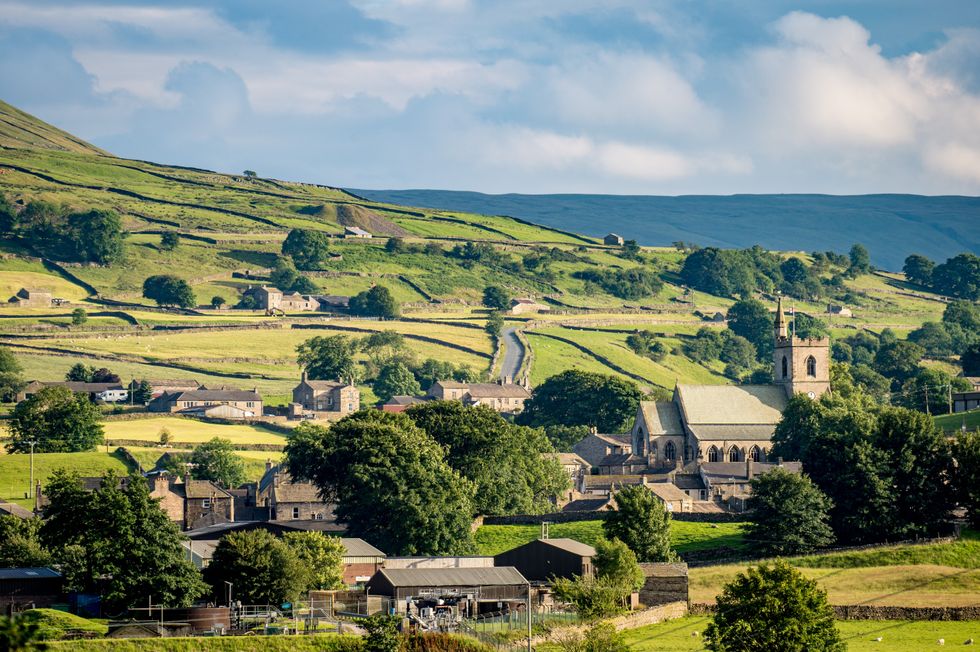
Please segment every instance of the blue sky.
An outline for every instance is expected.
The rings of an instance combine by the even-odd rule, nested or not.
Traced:
[[[980,194],[980,3],[975,0],[818,0],[792,3],[773,0],[337,0],[100,1],[0,0],[0,97],[122,156],[236,172],[249,167],[266,176],[361,188],[435,188],[534,193],[728,194],[770,192]]]

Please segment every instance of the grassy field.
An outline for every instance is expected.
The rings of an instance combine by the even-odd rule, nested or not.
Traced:
[[[243,460],[245,464],[246,477],[248,481],[258,481],[264,473],[267,459],[277,464],[282,457],[281,453],[270,451],[236,451],[235,454]],[[136,459],[144,470],[150,470],[156,467],[157,461],[166,453],[189,454],[193,451],[189,448],[172,448],[125,446],[126,450]]]
[[[740,547],[743,528],[743,523],[729,523],[715,524],[674,521],[670,524],[673,547],[680,552],[708,549],[721,546],[730,547]],[[493,555],[516,547],[534,540],[540,536],[541,528],[536,525],[483,525],[476,531],[475,538],[480,555]],[[600,520],[552,524],[549,528],[549,536],[553,538],[571,538],[592,545],[604,538]]]
[[[44,484],[49,476],[57,469],[64,468],[78,472],[81,476],[99,476],[108,470],[114,470],[121,474],[127,474],[129,469],[121,457],[104,451],[97,452],[69,453],[38,453],[34,455],[34,466],[35,480]],[[33,499],[24,499],[30,483],[30,454],[0,454],[0,498],[26,506],[33,506]]]
[[[973,429],[980,428],[980,409],[976,409],[968,412],[945,415],[941,415],[933,418],[937,425],[948,431],[958,430],[964,426],[968,429]]]
[[[352,650],[359,640],[345,635],[328,634],[315,636],[245,636],[200,638],[130,639],[74,641],[53,642],[50,646],[50,650],[62,650],[74,652],[315,652],[328,652],[346,650]]]
[[[48,291],[55,297],[63,298],[75,301],[84,299],[89,295],[83,288],[60,277],[47,272],[41,265],[37,264],[40,269],[19,271],[5,269],[0,264],[0,300],[5,301],[22,288],[37,290]],[[63,308],[62,310],[71,310]]]
[[[916,652],[937,647],[937,640],[943,638],[948,646],[962,647],[964,642],[969,639],[980,640],[980,621],[837,621],[837,627],[851,652],[875,651],[880,652]],[[635,652],[692,652],[705,650],[700,638],[711,619],[707,617],[692,616],[626,631],[626,641]],[[876,641],[879,636],[882,640]]]
[[[227,439],[236,444],[272,444],[285,445],[286,439],[282,434],[257,425],[212,423],[189,419],[169,417],[158,417],[145,419],[110,421],[104,423],[105,436],[107,440],[133,440],[154,443],[159,442],[161,430],[166,429],[170,434],[172,441],[177,444],[186,443],[203,443],[215,437]]]

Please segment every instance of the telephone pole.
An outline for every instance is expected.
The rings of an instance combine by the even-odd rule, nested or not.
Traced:
[[[35,440],[27,442],[30,446],[30,485],[29,490],[28,497],[33,497],[33,492],[35,492],[34,479],[34,448],[39,442]]]

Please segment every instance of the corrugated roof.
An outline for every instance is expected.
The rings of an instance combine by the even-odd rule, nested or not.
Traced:
[[[702,441],[728,439],[753,440],[759,440],[770,441],[775,429],[775,424],[754,425],[718,425],[712,424],[710,425],[689,425],[690,430],[695,437]]]
[[[379,571],[394,587],[413,587],[417,586],[432,587],[516,586],[525,585],[527,581],[516,568],[510,567],[480,568],[422,568],[400,569],[383,569]]]
[[[677,385],[676,394],[686,424],[690,425],[717,424],[721,425],[742,424],[775,424],[780,421],[787,402],[785,391],[781,386],[771,385],[714,386],[710,385]]]
[[[597,553],[594,547],[570,538],[549,538],[547,539],[539,539],[540,542],[571,553],[580,556],[593,556]]]
[[[44,567],[31,567],[27,568],[0,568],[0,580],[28,579],[51,578],[57,578],[61,577],[60,573],[52,569]]]
[[[678,408],[674,402],[664,402],[642,401],[640,407],[649,435],[683,435],[684,433]]]
[[[350,557],[386,557],[384,553],[367,542],[360,538],[341,538],[341,542],[346,550],[346,555]]]

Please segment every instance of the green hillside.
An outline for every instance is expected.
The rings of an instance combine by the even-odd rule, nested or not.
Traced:
[[[494,345],[482,329],[486,314],[480,305],[483,289],[490,284],[505,286],[514,296],[532,296],[551,305],[552,312],[514,317],[506,324],[525,331],[532,354],[521,369],[535,384],[564,369],[579,368],[617,374],[650,387],[671,388],[676,382],[726,383],[722,363],[698,363],[683,355],[682,346],[702,326],[723,327],[704,318],[728,309],[733,299],[682,289],[678,274],[686,253],[672,248],[643,248],[636,256],[589,238],[513,218],[398,206],[368,200],[336,188],[116,158],[6,104],[0,107],[0,192],[17,207],[41,200],[78,210],[109,209],[120,215],[126,235],[120,259],[108,266],[43,262],[29,237],[0,238],[0,303],[23,287],[49,290],[72,305],[48,309],[5,307],[0,312],[0,340],[12,348],[31,377],[57,378],[76,361],[112,366],[125,376],[197,378],[203,382],[253,386],[282,403],[296,381],[295,346],[308,337],[343,333],[358,337],[383,328],[403,333],[419,357],[444,359],[490,375]],[[289,231],[298,228],[327,234],[331,257],[305,276],[324,294],[351,296],[380,283],[402,304],[403,320],[351,323],[311,312],[272,317],[254,311],[210,309],[212,296],[234,305],[248,284],[265,282]],[[892,274],[863,275],[846,279],[838,290],[855,310],[853,318],[826,317],[826,300],[794,303],[795,309],[828,318],[834,336],[891,328],[901,337],[927,320],[939,320],[946,303]],[[143,281],[154,274],[175,274],[190,282],[201,307],[192,312],[161,311],[141,294]],[[628,333],[638,329],[652,330],[670,353],[657,361],[638,355],[625,343]],[[664,283],[658,291],[630,295],[604,277],[651,274]],[[372,239],[343,239],[344,226],[358,226],[372,232]],[[79,305],[90,313],[85,326],[71,326],[71,310]],[[161,246],[161,235],[172,231],[182,237],[174,250]],[[230,338],[227,331],[244,326],[264,327]],[[392,235],[405,244],[395,252],[385,248]],[[810,259],[800,252],[780,256]],[[198,326],[208,326],[211,332],[188,330]],[[826,279],[840,268],[823,271]]]

